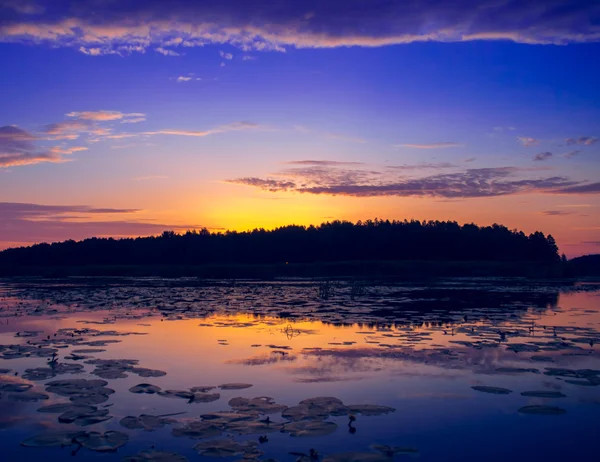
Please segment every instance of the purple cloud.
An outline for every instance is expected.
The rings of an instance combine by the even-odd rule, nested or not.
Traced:
[[[548,159],[554,155],[550,152],[542,152],[537,154],[533,157],[534,162],[535,161],[544,161]]]
[[[600,139],[596,137],[586,136],[581,136],[583,137],[575,138],[569,138],[565,139],[566,144],[569,145],[582,145],[589,146],[594,144],[598,142]]]
[[[274,6],[270,2],[237,0],[191,2],[183,0],[156,0],[119,2],[92,0],[67,1],[63,0],[13,1],[5,0],[0,7],[0,41],[72,47],[92,56],[107,54],[126,54],[153,49],[168,56],[182,54],[176,49],[214,44],[230,44],[246,51],[283,50],[287,47],[310,48],[325,48],[354,46],[373,47],[431,41],[449,42],[479,40],[504,40],[532,44],[560,44],[599,41],[600,4],[584,0],[547,0],[541,3],[537,0],[506,1],[484,0],[458,0],[449,7],[447,0],[348,0],[344,1],[290,0]]]
[[[114,215],[133,215],[141,210],[136,209],[98,208],[83,205],[43,205],[37,204],[0,202],[0,248],[6,246],[1,243],[25,243],[50,242],[68,239],[82,239],[95,236],[135,236],[159,234],[166,230],[173,230],[182,231],[193,228],[199,228],[199,226],[183,225],[172,225],[139,221],[134,218],[127,220],[123,219],[112,221],[108,218]]]
[[[228,180],[229,183],[251,186],[270,192],[295,192],[319,195],[337,195],[359,197],[394,196],[432,197],[449,199],[500,196],[517,194],[538,193],[572,194],[600,192],[600,184],[591,184],[569,180],[565,177],[527,178],[520,178],[523,173],[539,170],[511,167],[505,167],[470,169],[461,172],[433,175],[413,178],[374,171],[357,169],[351,170],[336,168],[310,167],[305,169],[290,169],[282,171],[277,175],[293,177],[295,181],[284,181],[274,178],[265,179],[257,178],[243,178]]]

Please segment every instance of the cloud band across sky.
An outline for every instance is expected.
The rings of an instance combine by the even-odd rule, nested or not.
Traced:
[[[523,174],[534,170],[514,167],[496,167],[471,169],[450,173],[439,173],[420,177],[399,175],[386,172],[313,167],[306,169],[289,169],[280,173],[274,178],[243,177],[225,181],[228,183],[249,186],[270,192],[293,192],[318,195],[361,197],[379,197],[386,196],[409,197],[425,197],[455,199],[504,196],[518,194],[600,194],[600,184],[573,180],[560,176],[551,176],[539,178],[524,177]]]
[[[88,55],[125,54],[155,50],[166,56],[178,56],[185,48],[216,44],[230,44],[246,50],[284,50],[288,47],[309,48],[326,48],[350,46],[374,47],[428,41],[450,42],[476,40],[504,40],[532,44],[559,44],[600,41],[600,3],[582,0],[461,0],[450,2],[446,0],[327,0],[290,0],[281,4],[262,0],[228,0],[193,2],[181,0],[133,0],[122,2],[103,0],[5,0],[0,6],[0,41],[75,48]]]

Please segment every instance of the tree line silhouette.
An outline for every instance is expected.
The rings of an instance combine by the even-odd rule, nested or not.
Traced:
[[[393,221],[376,219],[356,222],[342,221],[325,222],[318,226],[305,226],[289,225],[270,230],[260,229],[244,232],[211,232],[206,229],[178,234],[169,230],[158,236],[116,239],[110,238],[91,238],[77,242],[72,240],[50,244],[46,243],[0,251],[0,265],[5,266],[164,265],[309,263],[314,262],[416,260],[436,261],[555,262],[560,260],[556,243],[552,236],[537,232],[527,235],[519,230],[510,230],[503,225],[480,226],[449,221]]]

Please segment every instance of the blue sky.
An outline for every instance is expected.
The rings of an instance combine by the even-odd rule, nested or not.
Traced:
[[[528,231],[540,229],[557,237],[561,250],[571,255],[598,251],[600,240],[599,188],[600,86],[596,83],[600,70],[600,8],[593,2],[456,2],[452,10],[442,1],[412,2],[368,1],[288,2],[275,8],[268,2],[168,2],[57,1],[5,2],[0,5],[0,102],[0,217],[0,247],[96,235],[135,235],[204,226],[215,229],[318,223],[330,217],[344,219],[385,218],[451,219],[482,224],[501,223]]]

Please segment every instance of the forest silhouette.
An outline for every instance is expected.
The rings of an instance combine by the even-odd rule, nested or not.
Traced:
[[[158,236],[116,239],[110,238],[90,238],[78,242],[71,240],[50,244],[38,244],[28,247],[8,249],[0,253],[0,265],[7,267],[14,266],[157,265],[252,264],[273,264],[354,261],[388,261],[392,260],[522,262],[552,263],[561,260],[553,237],[538,231],[528,235],[519,230],[510,230],[503,225],[480,226],[449,221],[393,221],[376,219],[356,222],[342,221],[327,222],[317,226],[288,225],[271,230],[260,229],[244,232],[211,232],[206,229],[178,234],[169,230]]]

